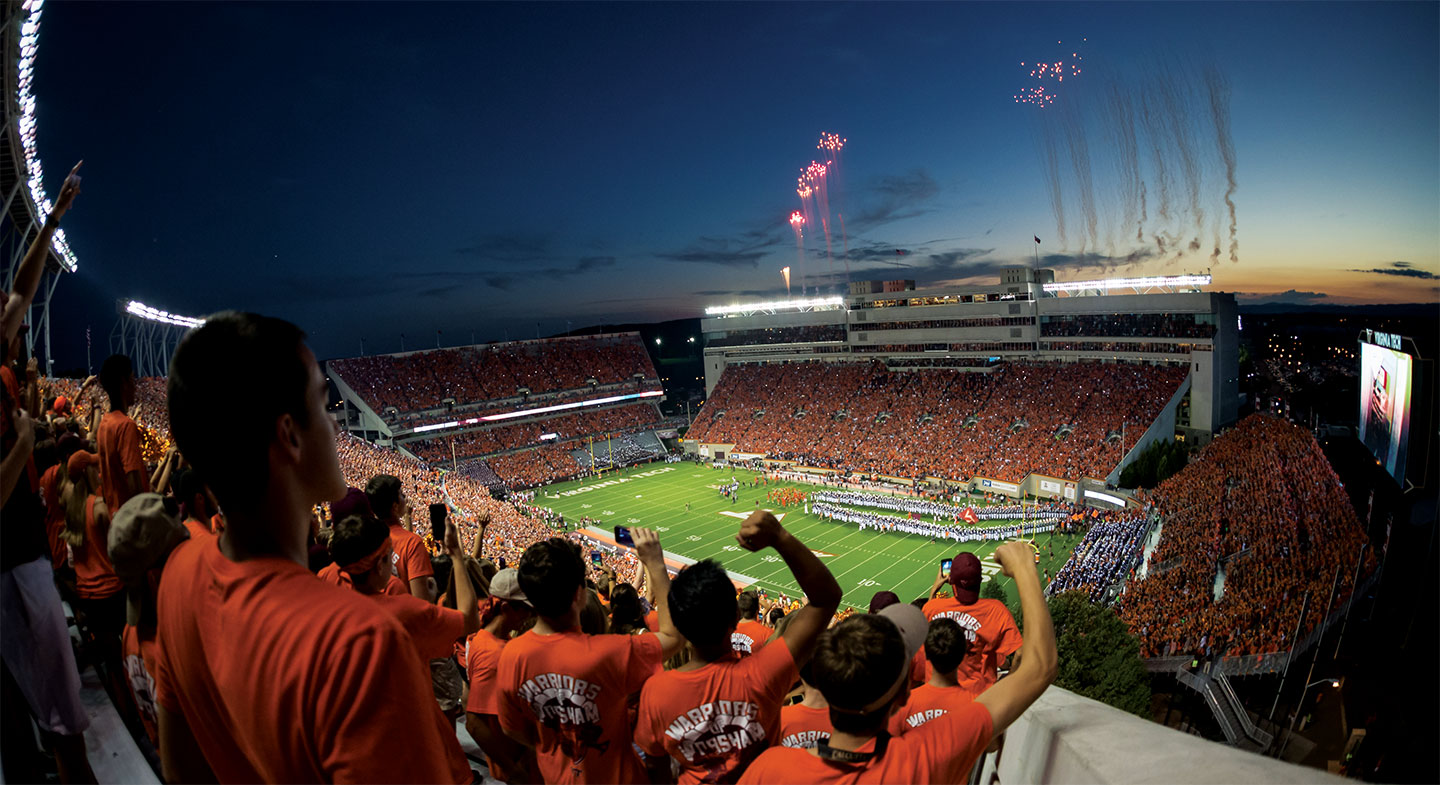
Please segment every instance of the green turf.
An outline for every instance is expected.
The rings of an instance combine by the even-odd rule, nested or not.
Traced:
[[[772,549],[753,554],[738,547],[734,538],[742,519],[721,514],[725,512],[748,513],[759,507],[769,508],[766,492],[777,487],[796,487],[810,493],[816,486],[786,482],[753,488],[745,485],[756,473],[738,469],[715,469],[689,462],[648,464],[594,478],[555,484],[539,490],[533,503],[558,511],[571,521],[585,515],[602,521],[605,532],[615,525],[642,526],[658,530],[665,551],[697,560],[716,558],[731,572],[751,577],[759,587],[796,596],[798,589],[784,563]],[[999,578],[1014,599],[1012,581],[998,574],[998,566],[989,558],[997,543],[932,543],[923,535],[858,530],[854,524],[827,521],[795,507],[774,509],[788,530],[813,550],[828,554],[822,558],[845,592],[844,606],[865,607],[876,590],[893,589],[905,602],[927,593],[943,558],[953,557],[960,548],[972,549],[982,560],[986,579]],[[1039,535],[1040,567],[1055,575],[1080,539],[1079,535]],[[741,482],[738,503],[733,504],[712,487],[728,483],[732,476]],[[568,496],[556,495],[619,478],[628,481]],[[636,476],[659,471],[651,477]]]

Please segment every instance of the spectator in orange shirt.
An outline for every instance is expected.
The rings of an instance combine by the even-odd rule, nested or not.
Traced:
[[[972,703],[896,738],[885,733],[889,718],[907,698],[909,664],[928,632],[923,614],[911,605],[893,605],[876,614],[855,614],[821,636],[812,664],[813,677],[830,704],[830,716],[834,731],[829,740],[811,749],[772,747],[757,758],[740,778],[739,783],[830,783],[961,782],[993,736],[1009,726],[1050,685],[1058,668],[1054,633],[1029,545],[1012,541],[995,549],[1004,574],[1015,577],[1027,630],[1021,663],[1007,678],[991,687]]]
[[[366,486],[365,492],[371,509],[390,529],[394,573],[401,583],[409,588],[412,595],[428,602],[434,602],[438,596],[438,589],[428,551],[422,538],[407,529],[402,521],[408,520],[412,512],[411,502],[404,492],[401,481],[393,475],[381,474],[373,477]]]
[[[179,506],[174,498],[145,492],[135,497],[117,512],[107,538],[108,550],[117,574],[127,587],[126,616],[121,645],[126,679],[144,728],[152,743],[159,746],[155,703],[156,635],[155,594],[165,560],[176,546],[195,535],[181,522]],[[207,530],[202,537],[213,539]]]
[[[923,650],[930,665],[931,674],[927,683],[912,690],[904,709],[892,717],[890,731],[892,735],[898,736],[929,721],[961,708],[974,700],[974,696],[958,685],[956,671],[966,652],[967,644],[963,629],[953,619],[940,617],[930,622]]]
[[[973,695],[977,695],[996,682],[998,666],[1022,647],[1021,635],[1007,607],[998,600],[979,598],[978,591],[982,581],[980,561],[973,553],[961,552],[954,558],[949,576],[939,572],[930,593],[931,598],[922,609],[927,620],[943,617],[955,620],[965,632],[967,651],[960,664],[957,676],[959,685]],[[937,596],[948,580],[954,591],[954,597]]]
[[[325,584],[308,571],[306,542],[312,505],[341,497],[345,490],[336,452],[336,423],[326,413],[327,383],[299,328],[286,322],[253,314],[229,312],[215,315],[183,338],[170,364],[168,406],[173,438],[225,510],[227,526],[216,547],[195,540],[176,547],[165,564],[157,602],[156,700],[163,772],[167,782],[280,782],[357,781],[470,783],[473,774],[450,750],[459,746],[432,698],[429,681],[421,669],[399,665],[414,657],[414,645],[399,623],[369,598]]]
[[[733,780],[762,749],[779,741],[779,712],[781,700],[798,678],[796,663],[807,662],[817,639],[836,612],[842,595],[839,585],[813,552],[787,531],[769,511],[758,510],[743,522],[736,540],[750,552],[774,546],[811,602],[795,613],[777,645],[743,657],[733,648],[734,620],[739,616],[732,582],[719,563],[707,559],[680,572],[669,589],[669,605],[677,627],[689,642],[691,656],[685,665],[651,679],[642,692],[635,740],[642,750],[653,756],[668,755],[680,763],[682,784]]]
[[[802,702],[782,707],[780,717],[780,746],[794,748],[813,748],[830,737],[833,729],[830,723],[828,704],[823,695],[811,682],[812,659],[799,669],[803,697]]]
[[[110,411],[101,418],[97,436],[103,497],[110,511],[116,511],[133,496],[150,490],[141,449],[141,439],[139,427],[127,412],[136,402],[136,380],[130,358],[121,354],[113,354],[105,360],[99,376],[100,382],[110,400]]]
[[[509,639],[533,614],[519,585],[517,569],[507,568],[496,573],[490,584],[490,599],[481,618],[483,628],[468,638],[465,654],[469,691],[466,707],[466,729],[489,760],[491,778],[510,783],[541,783],[534,751],[506,735],[500,726],[497,672],[500,655]]]
[[[112,514],[98,493],[100,481],[97,454],[82,450],[74,453],[66,464],[70,483],[62,500],[66,511],[66,527],[61,536],[71,549],[76,576],[76,608],[93,638],[103,667],[103,674],[113,689],[124,691],[125,685],[122,676],[121,638],[125,616],[125,600],[122,584],[109,560],[106,545]]]
[[[743,656],[758,653],[768,640],[773,631],[758,620],[759,598],[757,594],[748,591],[740,594],[737,600],[739,622],[731,636],[732,647]]]
[[[655,590],[660,626],[656,633],[630,636],[586,635],[579,631],[580,615],[591,594],[585,584],[586,569],[579,547],[566,539],[552,538],[527,547],[519,566],[519,582],[538,617],[535,628],[506,644],[498,665],[499,719],[505,733],[525,745],[536,748],[540,771],[546,783],[645,783],[645,772],[634,752],[626,702],[684,642],[672,622],[668,608],[669,579],[658,538],[651,529],[637,528],[631,530],[637,553]]]
[[[192,469],[186,469],[181,472],[175,483],[176,497],[179,501],[183,525],[189,531],[192,538],[199,539],[215,536],[211,528],[210,519],[217,512],[212,509],[204,486],[197,472]]]

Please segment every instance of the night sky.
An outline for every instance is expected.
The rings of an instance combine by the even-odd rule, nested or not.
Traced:
[[[85,158],[83,193],[64,223],[81,269],[61,282],[55,301],[56,369],[84,364],[84,326],[93,326],[98,366],[120,296],[191,316],[234,307],[285,317],[305,328],[319,357],[372,353],[432,345],[528,337],[594,324],[698,316],[706,305],[785,294],[779,267],[795,267],[794,287],[829,291],[844,277],[846,247],[853,277],[985,282],[1003,265],[1040,259],[1063,279],[1212,270],[1216,288],[1241,294],[1242,302],[1359,303],[1440,300],[1440,12],[1436,3],[870,4],[161,4],[50,2],[45,7],[36,72],[40,150],[52,196],[70,163]],[[801,206],[794,187],[823,130],[846,137],[839,174],[828,181],[832,249],[828,259],[818,218],[805,230],[803,263],[786,218]],[[1135,170],[1146,185],[1149,224],[1138,220],[1117,118],[1124,106],[1157,131],[1153,150],[1141,133]],[[1231,263],[1225,158],[1210,86],[1227,84],[1238,262]],[[1084,66],[1063,84],[1029,77],[1036,59]],[[1057,98],[1049,108],[1014,103],[1016,93],[1039,84]]]

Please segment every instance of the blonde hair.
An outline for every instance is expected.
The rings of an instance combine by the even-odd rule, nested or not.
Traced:
[[[78,548],[84,546],[86,531],[86,510],[89,497],[94,495],[95,489],[91,486],[88,469],[75,480],[67,480],[61,498],[65,513],[65,526],[60,535],[61,539],[73,547]]]

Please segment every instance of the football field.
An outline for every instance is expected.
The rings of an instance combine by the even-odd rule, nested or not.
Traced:
[[[876,590],[893,590],[906,602],[925,595],[937,575],[941,559],[953,557],[961,549],[973,550],[982,561],[985,580],[999,579],[1014,603],[1013,581],[1000,575],[998,565],[990,558],[996,543],[933,542],[923,535],[858,529],[854,524],[828,521],[805,513],[802,506],[779,507],[768,501],[767,491],[789,486],[808,493],[820,487],[788,481],[750,488],[755,472],[681,462],[646,464],[603,476],[555,484],[538,490],[533,504],[553,509],[572,522],[583,516],[602,521],[594,526],[609,535],[614,525],[655,528],[665,552],[697,561],[709,558],[718,560],[742,582],[766,589],[770,594],[798,595],[798,589],[781,558],[771,548],[756,554],[743,550],[734,538],[744,517],[758,508],[772,509],[789,531],[819,555],[844,590],[843,606],[865,608]],[[1053,577],[1080,539],[1079,535],[1039,535],[1035,542],[1040,552],[1040,566]],[[733,478],[741,483],[737,503],[721,495],[719,489]]]

